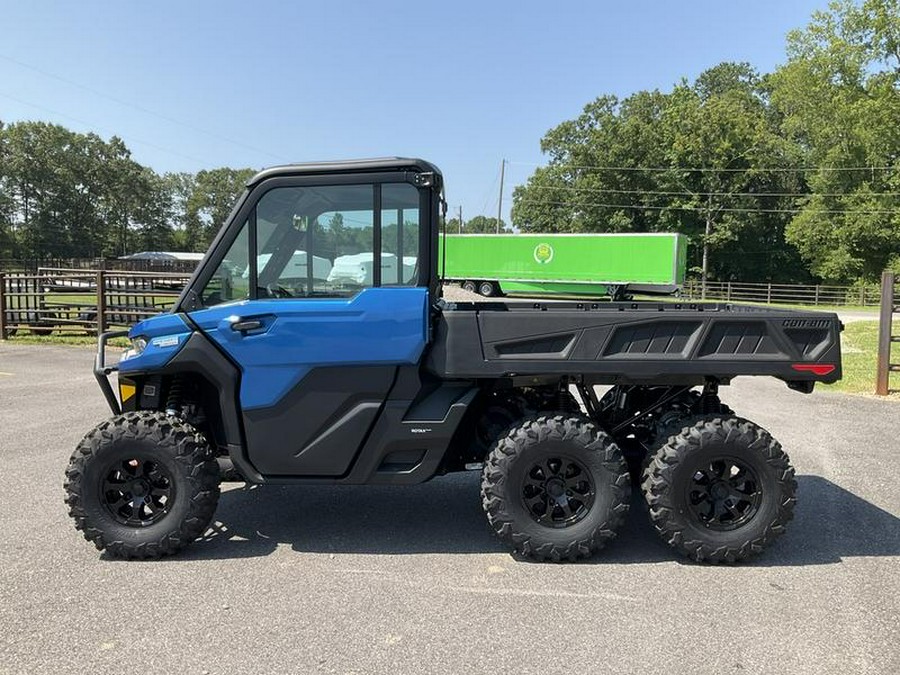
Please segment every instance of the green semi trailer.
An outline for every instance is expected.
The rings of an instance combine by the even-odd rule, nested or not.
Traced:
[[[447,234],[441,241],[442,268],[445,280],[457,282],[465,289],[487,296],[509,293],[579,295],[608,295],[616,299],[630,293],[672,294],[684,284],[686,264],[686,237],[676,233],[636,234]]]

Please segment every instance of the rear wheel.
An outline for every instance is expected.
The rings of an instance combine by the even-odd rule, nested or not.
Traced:
[[[466,280],[461,283],[461,288],[467,292],[476,293],[478,292],[478,287],[475,281],[471,280]]]
[[[796,486],[794,471],[780,445],[763,429],[751,422],[736,417],[715,415],[694,419],[657,450],[644,472],[642,488],[655,529],[666,542],[693,560],[717,563],[738,561],[759,553],[784,531],[793,514]]]
[[[490,281],[481,281],[478,286],[478,293],[486,297],[492,297],[496,295],[498,290],[497,283]]]
[[[618,448],[611,438],[586,417],[556,415],[530,418],[513,427],[497,443],[487,459],[482,476],[482,504],[490,524],[500,538],[521,554],[539,560],[564,561],[588,557],[614,538],[627,513],[630,488],[626,466]]]
[[[103,423],[86,435],[71,457],[64,485],[70,515],[87,540],[114,556],[124,558],[156,558],[177,552],[204,532],[214,514],[219,494],[219,468],[208,443],[193,427],[180,419],[157,412],[142,411],[123,414]]]

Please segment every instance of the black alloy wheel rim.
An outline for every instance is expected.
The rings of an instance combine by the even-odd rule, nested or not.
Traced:
[[[132,458],[121,461],[110,468],[101,485],[101,500],[106,508],[118,522],[131,527],[145,527],[156,523],[166,515],[174,502],[175,488],[170,474],[162,464],[156,461]]]
[[[595,485],[591,474],[581,462],[563,455],[551,455],[531,465],[523,480],[521,493],[523,505],[532,519],[539,524],[547,527],[558,528],[570,527],[585,518],[593,506],[596,495]]]
[[[687,501],[690,512],[702,525],[711,530],[726,531],[735,529],[744,525],[754,517],[759,510],[762,494],[761,486],[757,475],[753,469],[738,459],[727,457],[716,457],[699,465],[692,475],[687,490]]]

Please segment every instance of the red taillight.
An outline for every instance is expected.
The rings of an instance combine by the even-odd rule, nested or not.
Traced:
[[[792,364],[793,369],[799,372],[810,372],[816,375],[821,376],[827,375],[833,372],[836,368],[836,366],[832,364],[810,364],[802,363],[800,364]]]

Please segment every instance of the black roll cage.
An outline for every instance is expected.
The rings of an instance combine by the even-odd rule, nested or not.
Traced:
[[[246,221],[255,217],[256,205],[265,193],[280,187],[310,187],[338,185],[370,184],[379,186],[390,183],[409,183],[419,190],[419,210],[420,216],[416,286],[429,288],[433,299],[439,295],[439,282],[437,268],[442,176],[437,168],[424,160],[394,158],[394,159],[291,165],[263,170],[247,183],[247,187],[172,309],[173,312],[188,312],[203,308],[199,293],[210,280]],[[374,189],[373,248],[377,257],[381,251],[381,189]],[[256,228],[251,226],[248,243],[251,281],[256,278],[257,256]],[[373,285],[381,286],[380,265],[373,265]],[[256,299],[258,289],[251,282],[250,299]],[[307,264],[309,274],[313,265]]]

